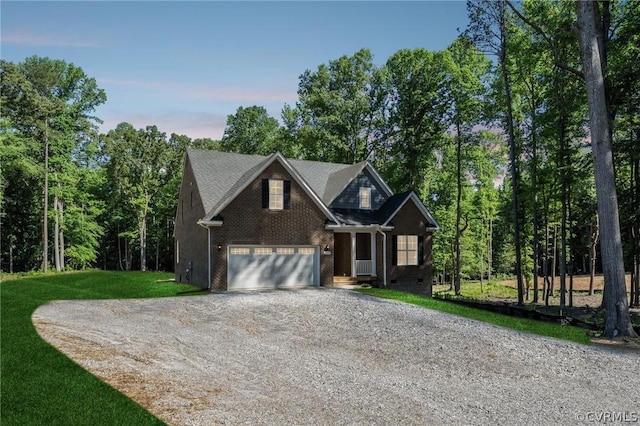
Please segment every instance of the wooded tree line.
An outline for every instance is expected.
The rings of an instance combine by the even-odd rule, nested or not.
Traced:
[[[170,270],[173,266],[173,222],[185,148],[192,146],[263,155],[278,151],[291,158],[349,163],[370,160],[396,191],[415,189],[442,227],[434,236],[434,264],[436,275],[459,293],[463,279],[490,279],[497,274],[518,276],[520,301],[548,302],[550,293],[560,290],[562,304],[571,304],[571,276],[604,270],[613,303],[606,312],[625,310],[615,303],[628,300],[620,294],[620,268],[633,273],[635,285],[631,303],[638,304],[640,261],[640,2],[609,2],[526,1],[522,4],[476,0],[468,2],[470,25],[446,50],[402,49],[378,66],[367,48],[306,71],[300,76],[296,105],[283,105],[280,122],[259,105],[241,107],[229,117],[222,140],[192,139],[184,135],[167,135],[152,124],[140,130],[125,122],[104,134],[98,133],[99,118],[92,115],[96,107],[106,101],[106,93],[78,67],[61,60],[31,57],[21,63],[1,62],[0,158],[1,270],[10,271],[96,267],[110,269]],[[597,48],[604,100],[594,100],[593,75],[588,56],[590,23]],[[626,326],[615,318],[610,333],[625,333]],[[602,165],[610,155],[610,185]],[[593,8],[581,11],[584,2]]]

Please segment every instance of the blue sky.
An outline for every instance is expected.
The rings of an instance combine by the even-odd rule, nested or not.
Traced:
[[[239,106],[263,105],[270,115],[278,119],[284,103],[295,104],[300,75],[307,69],[315,70],[319,65],[366,48],[372,51],[376,64],[381,65],[396,51],[403,48],[422,48],[440,50],[446,48],[467,25],[465,1],[399,1],[310,2],[306,1],[216,2],[212,1],[180,2],[157,1],[47,2],[3,1],[0,6],[1,26],[1,58],[17,63],[32,55],[64,60],[79,66],[106,91],[108,101],[95,112],[105,122],[99,127],[104,133],[124,120],[138,128],[154,124],[168,135],[173,132],[193,137],[209,137],[217,139],[222,136],[228,115],[235,113]]]

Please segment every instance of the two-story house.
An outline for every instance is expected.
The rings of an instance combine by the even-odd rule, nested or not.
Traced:
[[[336,277],[350,277],[351,281],[370,280],[392,287],[396,284],[413,286],[422,293],[430,294],[432,279],[432,233],[440,227],[414,192],[394,193],[369,162],[350,165],[288,159],[277,153],[270,156],[248,155],[196,149],[187,149],[175,223],[175,264],[176,282],[187,282],[216,291],[307,286],[331,286]]]

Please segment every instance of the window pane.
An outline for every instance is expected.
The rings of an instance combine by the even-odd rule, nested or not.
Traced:
[[[417,251],[408,251],[407,254],[407,264],[410,265],[417,265],[418,263],[418,258]]]
[[[276,253],[279,254],[288,254],[286,255],[294,254],[294,248],[290,247],[280,247],[276,249]]]
[[[280,210],[283,209],[283,180],[273,180],[269,179],[269,209],[276,209]]]
[[[407,244],[407,240],[406,236],[402,235],[398,235],[397,238],[397,246],[398,250],[406,250]]]
[[[397,254],[397,261],[398,265],[402,266],[407,264],[407,255],[406,251],[399,251]]]
[[[250,253],[250,249],[248,248],[242,247],[235,247],[230,249],[230,254],[235,255],[247,255]]]
[[[315,249],[311,247],[300,247],[302,248],[298,248],[298,253],[301,254],[307,255],[311,255],[315,254]]]
[[[362,208],[367,209],[371,207],[371,189],[369,188],[360,188],[360,208]]]
[[[272,254],[272,248],[270,247],[266,248],[262,247],[258,247],[254,249],[254,254],[257,255],[268,255]]]
[[[407,236],[407,248],[410,250],[417,250],[417,236],[415,235],[409,235],[411,236]]]

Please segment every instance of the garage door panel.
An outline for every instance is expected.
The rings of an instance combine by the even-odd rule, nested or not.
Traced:
[[[281,246],[277,247],[253,246],[230,247],[228,266],[228,289],[230,290],[300,286],[313,286],[319,284],[319,253],[317,247],[311,247]]]

